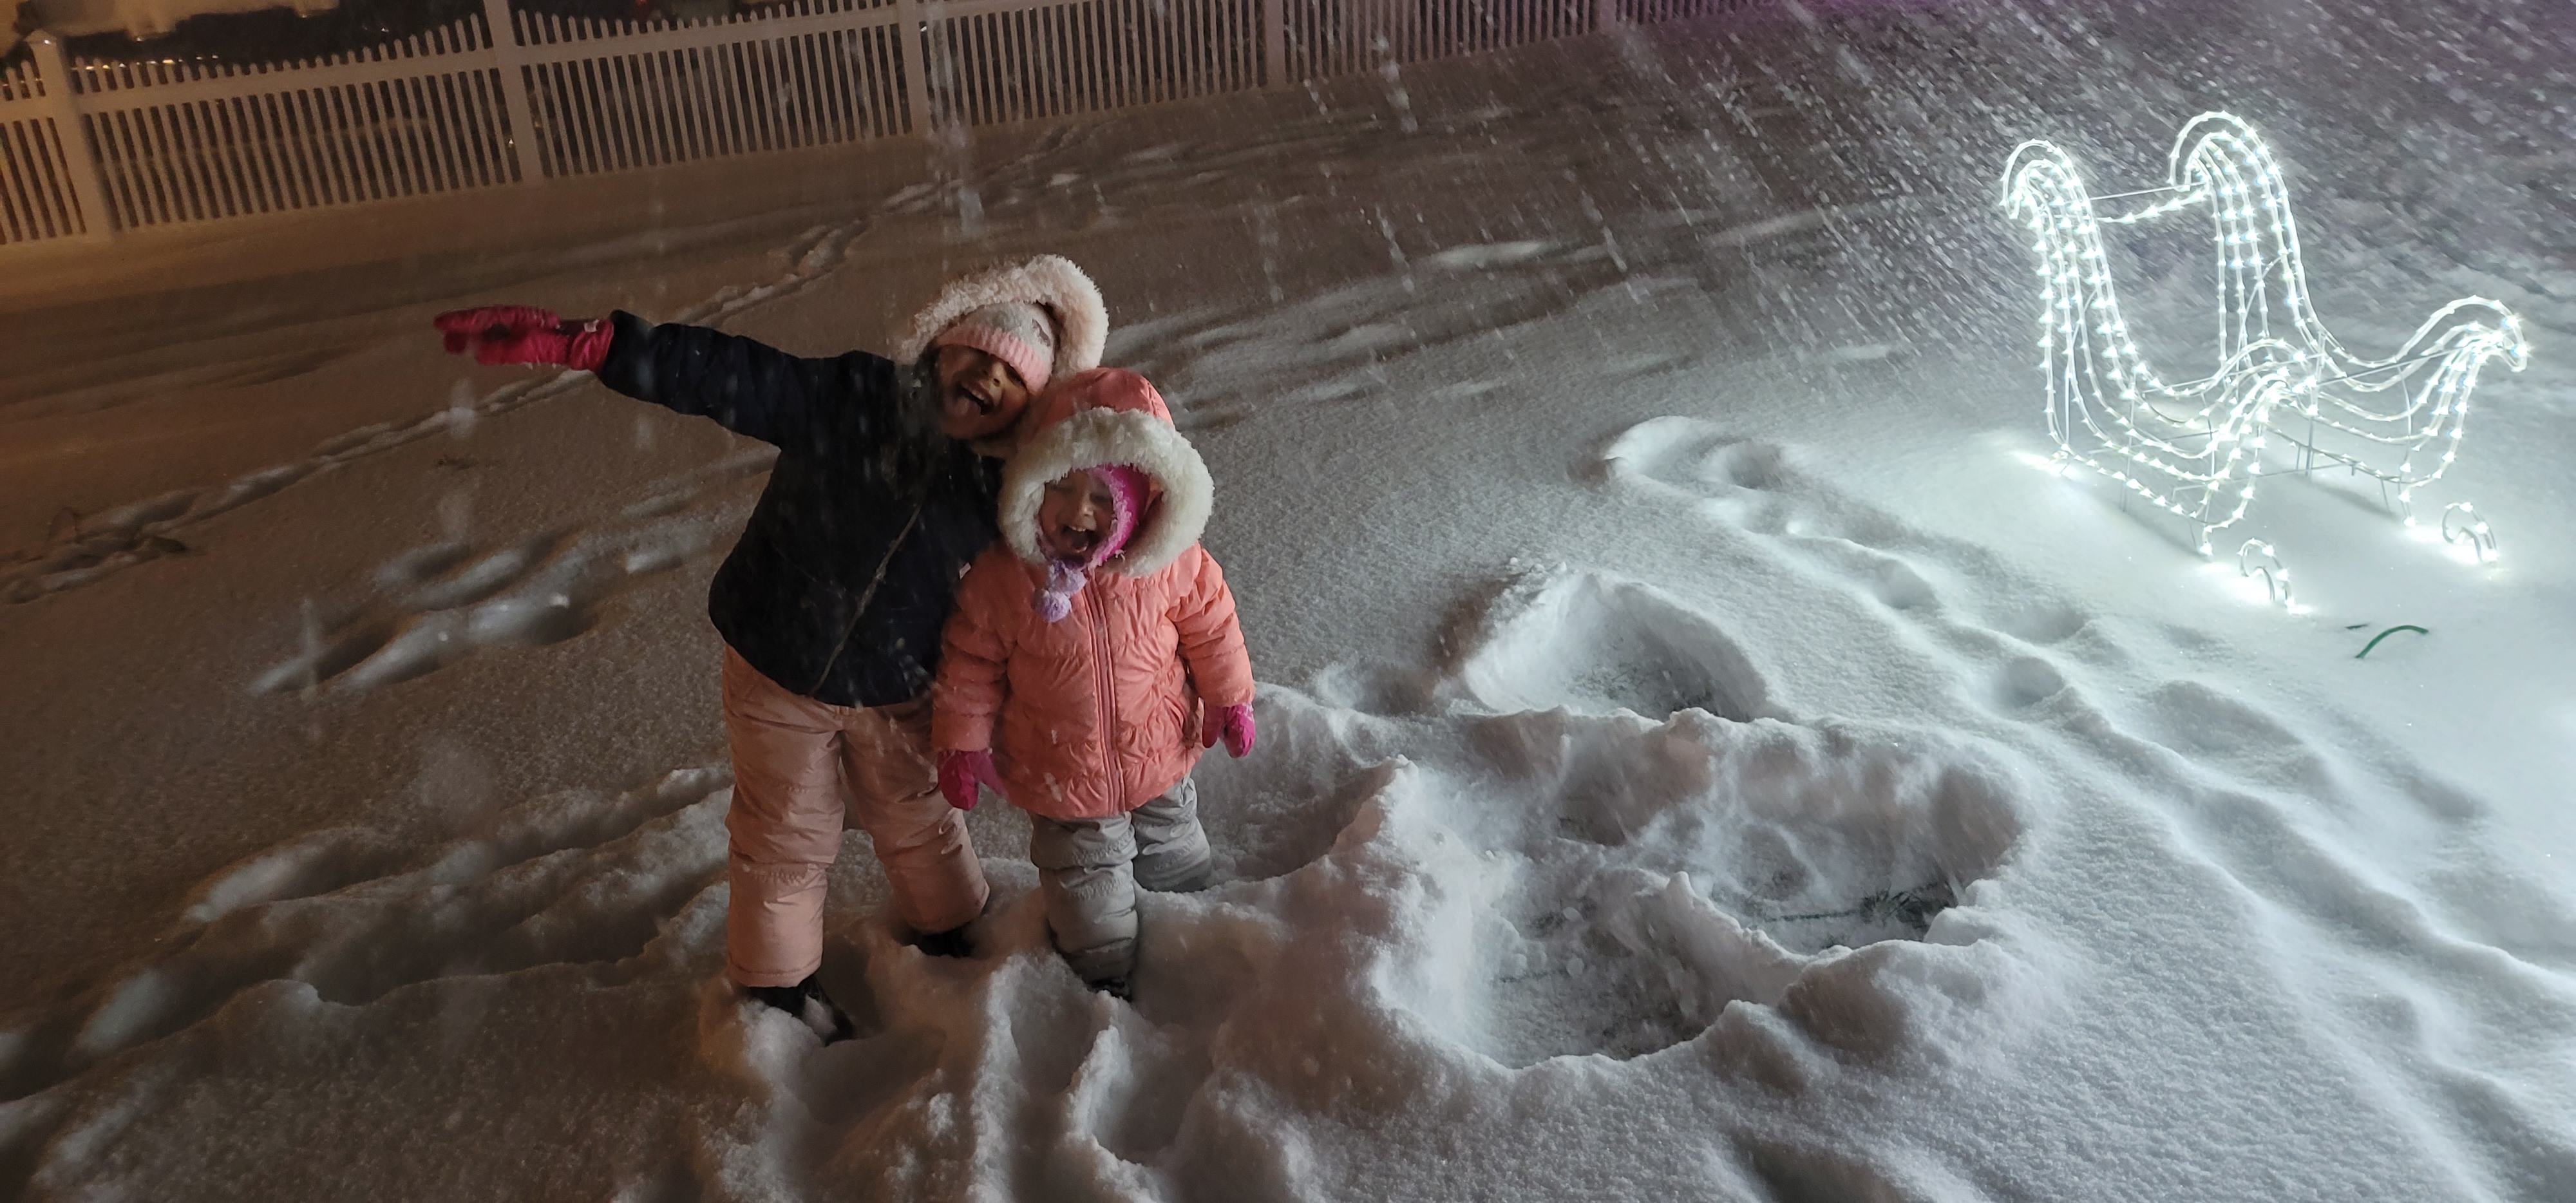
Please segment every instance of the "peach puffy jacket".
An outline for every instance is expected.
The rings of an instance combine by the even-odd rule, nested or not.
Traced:
[[[1008,800],[1031,813],[1055,819],[1099,818],[1131,811],[1176,786],[1197,763],[1202,699],[1219,706],[1250,702],[1255,685],[1232,599],[1216,561],[1197,543],[1212,503],[1212,484],[1193,448],[1174,430],[1162,399],[1146,380],[1131,372],[1103,368],[1055,385],[1037,403],[1036,426],[1006,468],[1000,515],[1005,541],[985,552],[967,572],[946,630],[935,690],[933,743],[940,752],[992,749]],[[1140,467],[1158,486],[1123,554],[1092,574],[1064,620],[1048,624],[1033,601],[1046,577],[1036,538],[1036,505],[1045,485],[1072,470],[1114,463]]]

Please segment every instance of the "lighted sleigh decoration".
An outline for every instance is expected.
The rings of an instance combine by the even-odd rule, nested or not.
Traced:
[[[2188,523],[2199,553],[2211,555],[2213,536],[2243,520],[2265,472],[2265,451],[2275,439],[2300,473],[2327,461],[2378,481],[2389,508],[2413,526],[2416,490],[2439,479],[2456,458],[2472,391],[2485,364],[2500,356],[2516,372],[2527,364],[2528,349],[2518,316],[2492,299],[2465,298],[2440,307],[2394,354],[2376,360],[2352,353],[2319,323],[2309,296],[2296,226],[2279,168],[2253,129],[2227,113],[2207,113],[2192,120],[2176,138],[2164,186],[2099,195],[2088,192],[2070,156],[2051,142],[2029,141],[2016,149],[2006,170],[2004,204],[2034,232],[2042,294],[2040,343],[2047,382],[2046,414],[2059,460],[2085,464]],[[2220,336],[2214,370],[2182,381],[2169,380],[2144,359],[2123,320],[2102,239],[2102,227],[2133,224],[2199,210],[2214,222]],[[2493,534],[2464,501],[2442,512],[2442,536],[2491,558]],[[2261,557],[2276,600],[2287,601],[2286,577],[2269,545],[2250,539],[2239,554],[2241,568]]]

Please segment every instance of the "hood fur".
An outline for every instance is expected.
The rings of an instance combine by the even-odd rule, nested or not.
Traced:
[[[907,365],[920,361],[938,335],[964,316],[988,305],[1022,301],[1040,306],[1055,320],[1059,334],[1052,376],[1063,379],[1097,367],[1104,351],[1108,321],[1101,295],[1089,277],[1072,261],[1057,255],[1041,255],[1020,263],[989,268],[952,279],[915,317],[896,351],[896,362]]]
[[[1073,470],[1123,463],[1147,473],[1161,489],[1159,497],[1140,518],[1124,554],[1107,569],[1131,577],[1148,576],[1168,566],[1200,539],[1212,511],[1213,481],[1194,447],[1173,426],[1163,398],[1141,375],[1118,369],[1099,369],[1065,381],[1042,396],[1037,428],[1027,435],[1007,463],[1000,502],[1000,526],[1013,552],[1030,565],[1043,565],[1046,559],[1037,542],[1037,511],[1045,486]]]

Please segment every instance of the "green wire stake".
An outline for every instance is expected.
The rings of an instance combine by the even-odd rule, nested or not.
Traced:
[[[2401,624],[2380,632],[2356,655],[2355,659],[2363,658],[2383,640],[2390,635],[2403,631],[2409,631],[2429,635],[2429,631],[2423,627],[2410,624]]]

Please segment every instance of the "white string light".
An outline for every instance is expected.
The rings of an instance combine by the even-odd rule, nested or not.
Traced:
[[[2441,534],[2445,543],[2456,546],[2464,543],[2479,562],[2487,563],[2499,558],[2496,540],[2488,523],[2476,514],[2470,502],[2460,501],[2448,505],[2442,515]]]
[[[2248,539],[2238,550],[2240,577],[2250,578],[2258,574],[2263,576],[2269,598],[2278,605],[2289,607],[2294,603],[2289,571],[2281,562],[2273,545],[2260,539]]]
[[[2103,195],[2089,194],[2069,155],[2052,143],[2034,140],[2017,147],[2007,167],[2004,203],[2033,233],[2042,295],[2039,344],[2048,385],[2045,413],[2061,459],[2083,463],[2192,525],[2200,554],[2211,555],[2210,534],[2241,521],[2256,495],[2271,438],[2296,451],[2302,472],[2323,457],[2394,488],[2394,507],[2413,526],[2413,490],[2440,478],[2455,460],[2471,393],[2487,360],[2502,355],[2515,372],[2527,365],[2528,349],[2517,314],[2491,299],[2464,297],[2438,309],[2393,356],[2374,360],[2350,353],[2315,317],[2284,180],[2268,149],[2250,127],[2231,115],[2212,112],[2194,118],[2176,138],[2164,187]],[[2214,221],[2219,335],[2216,369],[2198,379],[2169,383],[2142,356],[2121,314],[2100,231],[2204,206]]]

